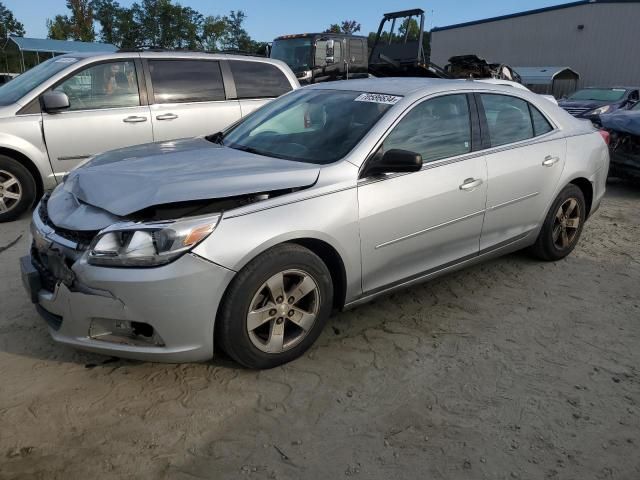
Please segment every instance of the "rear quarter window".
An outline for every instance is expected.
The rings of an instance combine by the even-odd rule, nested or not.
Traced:
[[[242,61],[229,61],[230,67],[235,83],[237,95],[239,99],[263,98],[270,98],[277,97],[292,90],[290,82],[281,70],[277,67],[271,64],[262,62]]]

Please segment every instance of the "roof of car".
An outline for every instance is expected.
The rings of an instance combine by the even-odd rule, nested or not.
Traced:
[[[374,78],[347,80],[315,84],[306,88],[359,91],[384,94],[404,96],[420,92],[427,93],[432,91],[447,90],[478,89],[504,89],[506,92],[513,91],[513,87],[505,85],[476,82],[471,80],[447,79],[421,78],[412,77],[408,78],[389,78]]]

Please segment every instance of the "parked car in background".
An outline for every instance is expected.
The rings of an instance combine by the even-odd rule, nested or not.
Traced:
[[[619,109],[627,108],[640,100],[639,88],[635,87],[614,87],[610,88],[590,87],[579,90],[575,92],[565,99],[559,100],[558,105],[576,117],[591,120],[596,120],[599,115],[610,113]]]
[[[630,109],[620,110],[610,114],[604,114],[599,117],[599,125],[611,134],[610,143],[611,166],[610,173],[613,176],[630,179],[640,180],[640,103],[636,103]]]
[[[252,368],[270,368],[298,357],[315,342],[332,310],[355,306],[383,294],[501,254],[528,247],[542,260],[559,260],[576,246],[586,220],[596,211],[604,194],[609,158],[604,138],[591,124],[576,119],[543,98],[525,90],[473,81],[394,78],[322,83],[290,92],[224,131],[205,137],[131,147],[99,155],[71,173],[33,212],[31,253],[21,259],[24,284],[57,342],[114,356],[173,362],[205,360],[214,355],[214,341],[239,363]]]
[[[300,86],[294,75],[283,62],[257,57],[176,52],[118,52],[101,54],[69,54],[55,57],[22,74],[0,88],[0,222],[14,219],[31,206],[40,194],[55,187],[68,172],[81,162],[100,152],[143,143],[189,137],[221,130],[272,99]]]

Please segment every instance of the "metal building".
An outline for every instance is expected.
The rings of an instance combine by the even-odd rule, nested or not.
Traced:
[[[540,94],[552,95],[557,98],[560,98],[576,91],[580,75],[568,67],[555,67],[551,66],[543,67],[524,67],[514,66],[513,68],[520,77],[523,84],[533,91]]]
[[[561,5],[433,29],[431,35],[431,61],[439,65],[445,65],[451,56],[467,54],[475,54],[491,62],[538,67],[549,65],[566,65],[580,75],[577,86],[640,86],[640,64],[637,60],[637,48],[640,43],[640,0],[584,0]]]
[[[119,48],[109,43],[70,41],[9,36],[0,45],[0,69],[8,73],[22,73],[43,61],[61,54],[77,52],[111,52],[115,51]]]

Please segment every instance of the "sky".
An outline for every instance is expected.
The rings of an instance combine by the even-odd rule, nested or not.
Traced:
[[[425,30],[437,26],[442,26],[535,9],[567,2],[563,0],[465,0],[433,0],[428,2],[417,0],[297,0],[293,1],[255,0],[214,1],[210,0],[178,0],[177,3],[194,8],[204,15],[225,15],[231,10],[243,10],[247,16],[245,27],[251,37],[259,41],[270,41],[279,35],[320,31],[324,31],[331,23],[338,23],[346,19],[353,19],[362,24],[362,33],[376,31],[383,13],[406,9],[421,8],[426,11]],[[59,14],[68,14],[64,0],[1,0],[25,26],[27,36],[45,38],[47,32],[45,20]],[[120,0],[120,5],[129,6],[134,0]]]

